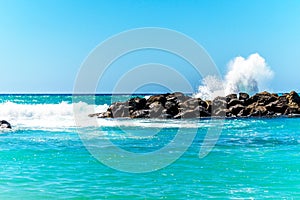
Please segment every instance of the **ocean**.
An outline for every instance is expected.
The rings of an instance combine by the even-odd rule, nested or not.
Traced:
[[[6,120],[10,122],[13,130],[0,130],[0,199],[134,199],[206,199],[210,198],[227,199],[260,199],[264,198],[281,199],[300,199],[300,118],[271,118],[229,119],[223,120],[220,134],[210,150],[206,156],[199,157],[199,150],[205,146],[205,139],[209,129],[221,124],[213,120],[208,119],[180,120],[165,120],[143,119],[132,120],[98,119],[86,117],[92,111],[98,112],[104,111],[111,102],[112,96],[108,95],[97,95],[95,101],[88,100],[88,96],[57,95],[3,94],[0,98],[0,120]],[[135,157],[127,162],[121,157],[115,156],[111,151],[115,146],[124,151],[129,152]],[[167,152],[159,151],[176,140],[180,133],[182,138]],[[127,100],[130,96],[124,95],[114,96],[113,100]],[[169,156],[173,154],[178,151],[178,159],[169,162]],[[83,119],[78,123],[74,118],[74,111]],[[145,159],[141,161],[137,155],[145,155]],[[192,137],[191,144],[185,142]],[[181,145],[187,145],[185,150]],[[146,168],[150,172],[143,172]],[[156,157],[151,156],[154,152]]]

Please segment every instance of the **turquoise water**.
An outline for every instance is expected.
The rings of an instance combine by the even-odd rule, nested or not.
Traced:
[[[13,123],[13,131],[0,131],[0,199],[125,199],[129,198],[144,199],[200,199],[213,198],[226,199],[230,198],[249,199],[273,198],[296,199],[300,198],[300,119],[283,118],[271,119],[245,119],[225,120],[220,137],[211,152],[204,158],[199,159],[199,150],[209,127],[213,126],[212,120],[160,120],[138,120],[132,121],[120,120],[114,125],[114,120],[100,121],[98,126],[76,127],[72,114],[72,97],[68,95],[1,95],[0,100],[0,117]],[[131,152],[142,153],[153,152],[163,147],[173,140],[179,129],[183,130],[188,135],[193,133],[195,123],[198,129],[192,144],[182,156],[173,163],[159,170],[147,173],[128,173],[113,169],[100,162],[89,152],[80,138],[78,131],[95,136],[91,140],[108,140],[121,148]],[[109,103],[110,96],[97,96],[97,104]],[[105,146],[100,146],[98,150],[105,152]],[[127,96],[120,96],[121,100]]]

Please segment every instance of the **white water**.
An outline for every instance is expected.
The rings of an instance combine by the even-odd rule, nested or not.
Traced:
[[[270,68],[263,57],[262,57],[257,53],[251,54],[248,58],[244,58],[240,56],[235,58],[229,62],[228,67],[228,71],[223,80],[213,76],[204,77],[202,83],[199,87],[199,92],[194,96],[206,99],[212,99],[218,96],[222,96],[233,93],[245,92],[251,94],[267,89],[267,83],[273,78],[274,72]]]
[[[13,129],[24,129],[51,130],[65,130],[69,128],[84,127],[98,127],[102,126],[109,127],[130,127],[153,128],[196,128],[200,125],[195,121],[186,121],[182,120],[179,124],[178,120],[140,119],[133,120],[131,119],[120,119],[116,120],[112,119],[100,119],[88,117],[89,114],[103,112],[107,110],[108,106],[107,104],[95,106],[84,103],[83,102],[72,104],[64,102],[57,104],[21,104],[10,102],[0,103],[0,120],[6,120],[11,123]],[[202,122],[201,127],[207,127],[211,126],[211,123]],[[74,113],[77,116],[76,121]]]
[[[90,105],[81,102],[76,104],[77,111],[74,110],[73,104],[69,104],[65,102],[58,104],[19,104],[10,102],[0,103],[0,119],[4,119],[11,123],[12,127],[19,127],[42,128],[60,128],[75,127],[74,116],[74,112],[80,112],[83,118],[88,119],[88,114],[92,114],[89,112],[92,110],[96,112],[102,112],[106,110],[108,106],[106,105],[102,105],[98,106]]]

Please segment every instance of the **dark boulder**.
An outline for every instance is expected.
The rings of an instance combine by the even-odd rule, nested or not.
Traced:
[[[261,106],[257,106],[253,108],[250,113],[250,116],[260,117],[265,116],[268,112],[266,108],[267,107]]]
[[[199,118],[200,116],[198,111],[190,110],[186,110],[184,111],[183,111],[178,114],[174,116],[174,119],[178,119],[189,118]]]
[[[291,102],[292,103],[300,104],[300,98],[298,94],[294,91],[293,91],[289,93],[286,97],[290,105]]]
[[[160,102],[164,107],[165,102],[167,101],[165,95],[155,95],[151,96],[147,99],[146,106],[148,106],[153,103],[156,102]]]
[[[0,120],[0,128],[4,128],[11,129],[12,128],[10,123],[5,120]]]
[[[128,102],[115,102],[111,104],[107,110],[112,112],[113,111],[114,111],[120,107],[120,106],[124,106],[128,107],[128,105],[129,107]]]
[[[211,115],[211,113],[203,107],[201,106],[198,107],[194,109],[197,110],[199,113],[201,118],[202,117],[210,117]]]
[[[290,92],[286,97],[286,98],[288,102],[288,107],[285,112],[284,114],[288,115],[293,114],[300,114],[300,98],[298,94],[294,91]]]
[[[127,106],[122,104],[117,106],[116,105],[111,108],[111,116],[114,118],[122,118],[131,116],[129,114],[129,106]]]
[[[237,116],[240,112],[242,110],[245,108],[244,106],[240,104],[236,104],[236,105],[230,107],[229,110],[233,115]]]
[[[197,106],[197,107],[193,109],[189,109],[180,111],[177,115],[174,116],[175,120],[176,119],[182,118],[180,119],[189,118],[196,118],[205,117],[209,117],[212,115],[208,112],[202,107],[201,106]]]
[[[258,93],[254,95],[245,101],[246,105],[249,105],[255,103],[253,102],[263,103],[272,96],[271,94],[265,91],[264,92]]]
[[[244,101],[242,101],[237,99],[233,99],[229,102],[228,103],[227,107],[229,108],[236,105],[241,104],[239,105],[244,105]]]
[[[232,100],[233,99],[237,99],[237,94],[230,94],[226,96],[226,101],[228,102]]]
[[[223,109],[227,107],[227,104],[226,97],[216,97],[212,102],[212,109],[216,109],[219,108]]]
[[[205,102],[207,106],[206,109],[210,114],[212,112],[212,108],[211,110],[212,106],[212,101],[208,100],[206,101]]]
[[[149,117],[152,118],[160,118],[160,116],[164,113],[162,113],[164,109],[164,108],[160,102],[155,102],[149,105]]]
[[[206,108],[207,108],[207,103],[199,98],[190,98],[183,102],[178,105],[181,109],[182,108],[194,109],[199,106]]]
[[[145,98],[135,97],[136,98],[131,98],[128,102],[128,104],[131,110],[137,110],[144,109],[146,106],[146,102],[147,102]]]
[[[246,101],[248,98],[249,100],[249,94],[245,93],[241,93],[243,92],[239,93],[239,100]]]
[[[171,101],[167,101],[165,104],[165,106],[164,106],[166,110],[166,114],[169,114],[173,116],[177,115],[179,111],[177,104]]]
[[[189,99],[191,99],[191,97],[187,96],[186,97],[183,93],[179,92],[175,92],[175,93],[170,94],[166,96],[166,100],[169,101],[173,102],[177,104],[181,103]]]

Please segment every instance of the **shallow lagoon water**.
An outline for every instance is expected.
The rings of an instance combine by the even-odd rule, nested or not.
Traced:
[[[28,96],[21,95],[17,96],[1,95],[0,116],[11,122],[14,128],[9,131],[0,131],[0,199],[102,199],[106,198],[115,199],[133,198],[142,199],[170,199],[239,198],[244,199],[259,198],[300,198],[300,122],[300,118],[248,119],[237,119],[225,120],[220,137],[211,152],[203,158],[199,159],[199,151],[208,128],[212,125],[210,120],[142,120],[129,121],[123,120],[115,122],[111,120],[99,122],[99,127],[91,126],[76,128],[72,114],[72,97],[68,95],[31,95],[37,101],[30,101]],[[91,134],[97,139],[109,140],[114,144],[125,150],[137,153],[153,152],[161,148],[173,140],[179,128],[187,134],[194,132],[195,123],[197,127],[197,134],[188,150],[177,160],[168,166],[159,170],[148,173],[129,173],[116,170],[106,166],[89,153],[78,134],[78,130]],[[98,96],[97,105],[109,104],[108,96]],[[98,106],[97,109],[103,110],[106,106]],[[45,112],[39,111],[44,108]]]

